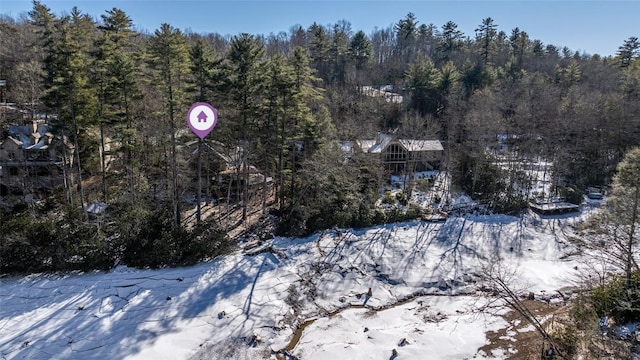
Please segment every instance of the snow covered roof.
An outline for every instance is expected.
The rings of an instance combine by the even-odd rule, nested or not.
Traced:
[[[353,143],[349,141],[341,141],[339,144],[342,151],[349,157],[352,155],[353,151]]]
[[[16,144],[20,145],[24,148],[32,145],[31,140],[29,127],[25,125],[22,126],[18,125],[13,125],[9,127],[9,138],[13,140]]]
[[[402,139],[398,141],[410,152],[431,151],[443,151],[443,147],[440,141],[436,140],[404,140]]]
[[[426,140],[404,139],[395,140],[408,151],[411,152],[436,151],[443,151],[443,146],[439,140]],[[357,143],[363,151],[370,153],[381,153],[394,139],[393,135],[383,134],[379,134],[377,140],[358,140]]]
[[[29,146],[25,147],[25,149],[32,150],[43,150],[48,149],[48,145],[46,142],[46,138],[40,138],[37,143],[34,144]]]
[[[50,132],[52,126],[45,124],[38,124],[34,132],[32,126],[28,125],[11,125],[8,130],[9,138],[18,145],[25,149],[47,149],[47,144],[46,139],[53,136]]]
[[[361,149],[366,152],[373,153],[379,153],[383,151],[390,143],[394,139],[391,135],[379,133],[378,135],[378,139],[370,140],[358,140],[357,142]]]
[[[393,92],[393,85],[387,85],[380,87],[368,86],[364,86],[361,88],[363,93],[368,96],[384,98],[386,102],[397,103],[399,104],[403,102],[403,95]]]
[[[98,215],[103,214],[108,207],[108,204],[100,202],[91,202],[87,207],[86,211],[91,214]]]

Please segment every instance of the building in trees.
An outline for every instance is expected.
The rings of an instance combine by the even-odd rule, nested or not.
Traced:
[[[41,121],[33,120],[29,125],[11,125],[3,138],[0,138],[0,193],[1,197],[35,195],[42,196],[48,193],[54,188],[64,184],[64,166],[71,167],[73,159],[73,147],[59,137],[53,135],[51,126]]]
[[[362,93],[370,97],[383,98],[386,102],[399,104],[403,103],[403,95],[393,92],[393,86],[389,85],[380,87],[368,86],[362,86]]]
[[[248,171],[247,184],[247,190],[249,198],[257,198],[266,185],[268,193],[274,192],[274,182],[272,178],[264,175],[256,166],[250,164],[244,155],[244,150],[242,146],[230,146],[214,140],[207,140],[202,148],[203,164],[202,175],[203,197],[216,199],[216,201],[224,201],[235,202],[239,201],[238,194],[238,189],[244,189],[245,183],[244,170]],[[192,177],[187,191],[196,194],[198,175]],[[194,156],[189,156],[189,168],[193,174],[197,174],[197,162]],[[192,141],[185,144],[189,153],[196,152],[197,141]]]
[[[354,142],[343,142],[343,149],[348,152],[353,152],[360,151],[378,157],[389,174],[398,174],[408,172],[414,172],[439,169],[443,158],[443,146],[439,140],[410,139],[402,139],[389,134],[378,133],[375,139],[369,140],[357,140]]]

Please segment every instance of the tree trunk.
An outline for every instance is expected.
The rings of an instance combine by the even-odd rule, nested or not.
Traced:
[[[634,263],[633,254],[633,247],[635,232],[636,222],[637,224],[639,202],[640,200],[640,186],[636,186],[634,195],[629,236],[627,244],[626,277],[626,288],[629,289],[631,288],[633,263]]]
[[[71,186],[70,172],[68,166],[69,159],[67,151],[67,145],[63,135],[62,137],[63,157],[63,164],[62,168],[63,170],[63,179],[65,190],[66,190],[67,200],[70,205],[73,203],[73,197],[72,193]]]
[[[249,198],[248,194],[249,174],[249,168],[247,156],[247,151],[244,146],[242,151],[243,155],[243,194],[242,218],[242,221],[246,220],[247,214],[247,209]],[[248,146],[248,142],[245,140],[245,146]]]
[[[107,203],[107,195],[106,172],[105,150],[104,131],[104,101],[105,103],[104,94],[104,88],[102,80],[100,83],[100,94],[101,94],[99,110],[100,132],[100,158],[101,162],[102,184],[103,202]]]
[[[176,153],[175,121],[174,120],[174,106],[172,82],[170,62],[167,67],[168,71],[168,84],[169,106],[170,123],[171,141],[171,147],[170,152],[171,156],[172,178],[172,203],[174,218],[174,225],[179,228],[181,224],[181,217],[179,203],[178,180]]]
[[[105,149],[104,132],[104,125],[102,119],[102,103],[101,108],[100,132],[101,146],[100,150],[101,164],[102,180],[102,184],[103,202],[107,203],[107,194],[106,171]]]
[[[73,126],[74,140],[75,152],[77,165],[78,177],[78,190],[79,194],[82,213],[80,216],[83,217],[85,208],[84,199],[84,192],[82,184],[82,172],[80,160],[79,150],[77,121],[75,115],[74,105],[72,103],[71,109],[71,113]]]
[[[262,210],[263,215],[266,211],[267,206],[268,190],[268,183],[267,179],[269,174],[270,169],[269,164],[269,160],[268,156],[265,156],[265,164],[263,180],[263,189]]]
[[[132,203],[136,203],[135,202],[136,193],[134,187],[134,175],[132,161],[132,157],[131,146],[132,138],[127,139],[128,144],[127,148],[126,157],[127,165],[126,165],[128,181],[129,188],[129,192],[131,196]],[[123,88],[123,93],[125,108],[125,116],[127,123],[127,128],[129,131],[132,127],[132,122],[129,111],[128,94],[126,88]]]

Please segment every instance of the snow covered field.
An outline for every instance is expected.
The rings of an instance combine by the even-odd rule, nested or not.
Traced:
[[[503,357],[498,353],[487,354],[478,349],[487,343],[485,332],[508,326],[502,317],[477,311],[484,299],[476,295],[483,266],[499,261],[518,272],[518,285],[538,294],[548,294],[579,281],[585,266],[567,237],[587,213],[544,218],[530,213],[519,218],[500,215],[450,217],[445,223],[411,222],[385,225],[360,230],[344,229],[327,231],[302,239],[276,238],[271,245],[273,251],[251,256],[238,253],[192,267],[157,270],[141,270],[119,267],[107,273],[44,275],[0,279],[0,359],[275,359],[277,351],[284,350],[303,359],[413,359],[417,358],[454,359],[477,357]],[[305,329],[298,333],[299,341],[291,342],[295,329],[306,320]]]

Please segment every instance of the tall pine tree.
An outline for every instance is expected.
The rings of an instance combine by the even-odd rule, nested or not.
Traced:
[[[264,75],[263,66],[264,46],[254,36],[244,33],[233,37],[226,57],[227,65],[225,76],[225,88],[230,107],[237,109],[232,115],[235,119],[230,119],[233,123],[242,158],[238,167],[238,184],[242,184],[238,189],[238,193],[242,193],[241,197],[243,202],[242,220],[246,219],[249,199],[249,171],[248,160],[254,136],[253,130],[261,116],[259,112],[263,95]],[[242,170],[242,178],[240,178],[240,170]]]
[[[164,97],[164,107],[163,115],[168,126],[167,129],[170,135],[170,144],[168,154],[171,171],[167,178],[169,184],[174,224],[177,228],[181,225],[180,194],[178,175],[176,128],[176,118],[184,118],[179,114],[186,113],[186,78],[189,73],[189,49],[186,38],[181,31],[164,22],[151,39],[149,50],[151,58],[151,66],[155,70],[159,80],[158,84],[162,89]]]

